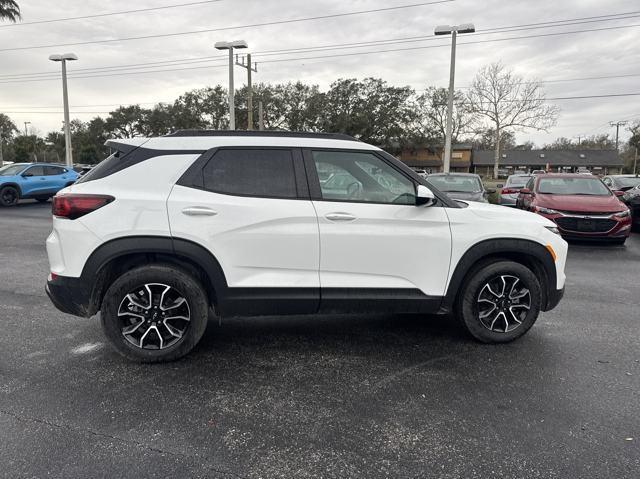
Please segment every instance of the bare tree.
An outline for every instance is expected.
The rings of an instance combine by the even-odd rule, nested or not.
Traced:
[[[428,87],[423,93],[416,98],[414,107],[416,112],[414,129],[417,137],[441,141],[444,145],[446,133],[447,107],[448,90],[444,88]],[[459,141],[460,136],[473,131],[473,116],[462,92],[456,91],[454,95],[454,104],[452,130],[452,142],[455,143]]]
[[[533,81],[527,81],[522,77],[515,74],[499,62],[484,67],[478,72],[467,95],[470,108],[478,117],[486,119],[491,125],[495,133],[494,177],[497,179],[500,156],[501,133],[507,128],[518,130],[532,129],[545,131],[556,124],[559,110],[556,106],[547,104],[544,92],[539,82]]]

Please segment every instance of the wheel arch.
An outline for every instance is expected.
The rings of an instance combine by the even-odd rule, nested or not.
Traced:
[[[540,280],[543,297],[542,299],[543,311],[546,311],[552,293],[556,288],[556,272],[555,263],[549,251],[542,244],[529,240],[504,238],[506,239],[492,239],[483,241],[474,245],[466,251],[456,265],[450,280],[441,310],[446,313],[451,312],[467,279],[485,264],[500,260],[510,260],[528,267]]]
[[[21,188],[19,184],[14,182],[8,182],[1,185],[0,186],[0,190],[6,187],[13,187],[17,190],[20,197],[22,198],[22,192]]]
[[[86,262],[81,275],[82,282],[90,288],[88,312],[91,316],[99,310],[106,291],[116,278],[124,272],[136,267],[148,264],[167,264],[181,269],[194,276],[201,282],[207,293],[210,305],[217,305],[225,293],[227,285],[223,270],[215,257],[203,247],[191,241],[177,238],[154,236],[138,236],[115,239],[103,244],[94,251]]]

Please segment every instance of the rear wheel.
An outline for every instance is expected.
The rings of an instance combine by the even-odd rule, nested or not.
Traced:
[[[7,186],[0,189],[0,205],[7,207],[9,206],[13,206],[17,204],[20,196],[18,191],[15,187],[11,186]]]
[[[174,267],[162,265],[151,265],[137,268],[125,273],[112,284],[105,295],[101,310],[101,318],[104,331],[111,343],[118,352],[129,359],[142,362],[158,362],[175,360],[189,353],[200,340],[206,328],[208,317],[208,303],[206,294],[201,284],[189,274]]]
[[[542,298],[540,282],[532,271],[523,265],[510,261],[498,261],[484,265],[474,271],[466,281],[456,304],[456,315],[468,332],[477,340],[487,343],[500,343],[512,341],[526,333],[533,325],[537,319],[541,308]]]

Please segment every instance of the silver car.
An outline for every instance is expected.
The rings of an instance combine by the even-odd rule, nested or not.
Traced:
[[[525,174],[516,174],[508,177],[506,183],[503,185],[498,184],[497,187],[500,188],[499,199],[499,205],[515,207],[520,190],[526,185],[533,175]]]

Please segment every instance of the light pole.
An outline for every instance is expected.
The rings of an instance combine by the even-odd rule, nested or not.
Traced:
[[[457,34],[471,33],[475,32],[474,24],[467,23],[456,26],[442,25],[435,28],[434,34],[437,36],[452,34],[452,40],[450,70],[450,76],[448,98],[446,132],[444,158],[443,171],[447,174],[450,170],[451,153],[452,143],[452,124],[454,92],[455,68],[456,44]]]
[[[57,54],[49,56],[49,60],[57,62],[61,62],[62,66],[63,99],[64,113],[64,123],[65,145],[65,162],[68,168],[73,168],[72,148],[70,129],[69,108],[67,82],[66,61],[74,61],[78,59],[76,55],[72,53],[66,53],[64,54]]]
[[[247,48],[248,46],[247,42],[243,40],[236,40],[238,41],[224,42],[215,42],[215,48],[219,50],[229,50],[229,90],[228,94],[229,108],[229,130],[235,130],[235,112],[234,89],[234,58],[233,54],[234,48]]]
[[[31,123],[31,122],[26,121],[24,122],[25,132],[25,137],[28,136],[28,125],[32,124]]]

